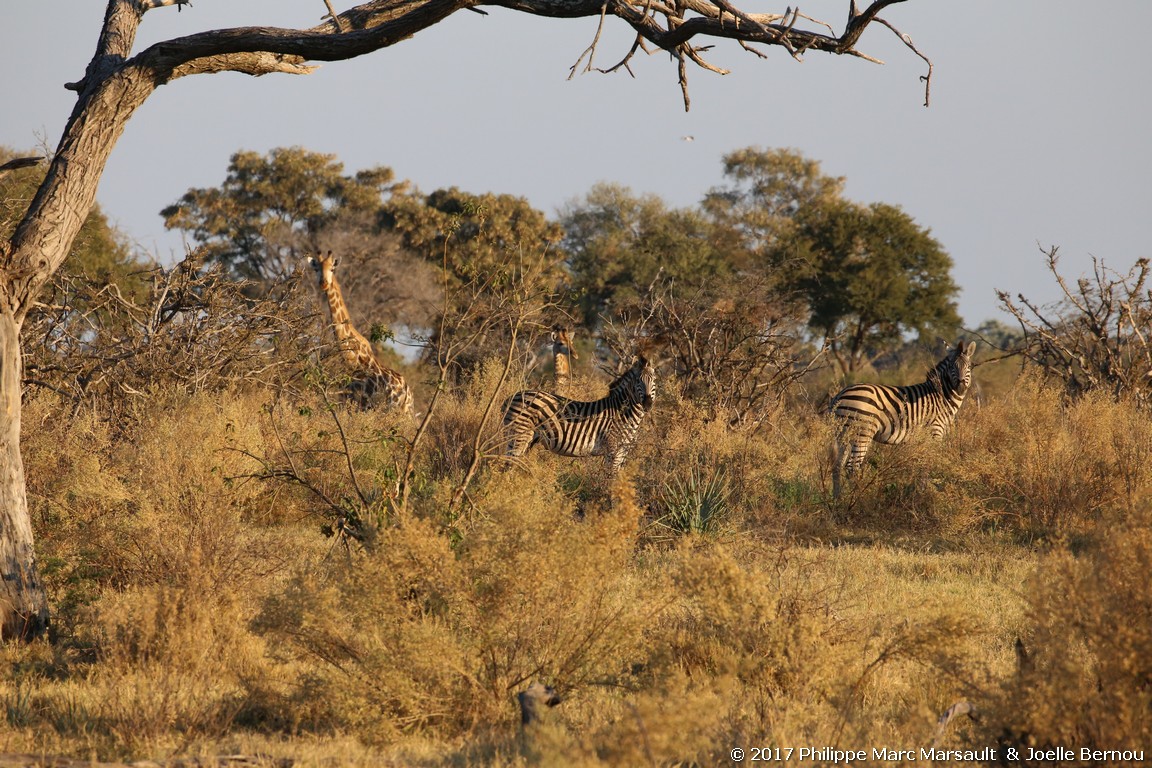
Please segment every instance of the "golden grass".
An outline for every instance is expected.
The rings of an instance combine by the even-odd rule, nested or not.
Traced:
[[[1018,743],[1135,746],[1147,735],[1149,674],[1148,516],[1152,425],[1129,407],[1094,398],[1065,405],[1055,393],[1028,379],[980,408],[966,406],[951,442],[876,450],[859,482],[839,503],[828,499],[829,425],[800,408],[751,433],[729,431],[662,386],[661,402],[616,488],[593,492],[602,464],[532,452],[517,466],[489,463],[452,516],[444,508],[465,468],[459,445],[475,433],[494,373],[487,371],[473,388],[445,394],[431,440],[417,455],[417,488],[404,515],[387,512],[408,426],[384,414],[336,411],[346,439],[320,403],[267,405],[260,393],[194,397],[158,395],[140,405],[143,427],[117,432],[82,416],[68,420],[50,398],[33,398],[25,410],[26,465],[41,562],[54,608],[56,643],[8,647],[0,679],[0,750],[122,760],[247,752],[295,759],[299,765],[725,765],[732,746],[922,747],[933,739],[939,714],[958,700],[973,701],[984,719],[955,724],[943,738],[951,748],[990,746],[1006,734]],[[725,486],[717,526],[704,533],[652,533],[686,465]],[[376,515],[372,552],[323,536],[339,510]],[[565,701],[522,731],[514,695],[536,680],[556,687]],[[1039,671],[1018,670],[1013,643],[1023,637]],[[313,489],[266,470],[290,465]]]

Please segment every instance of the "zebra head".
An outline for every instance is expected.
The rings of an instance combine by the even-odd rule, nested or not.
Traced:
[[[951,390],[963,395],[971,385],[972,377],[972,363],[976,346],[975,342],[965,343],[962,338],[956,347],[937,365],[936,370],[942,382],[946,382]]]
[[[636,360],[628,370],[609,385],[610,394],[618,392],[625,402],[640,405],[646,412],[652,408],[655,395],[655,378],[654,371],[648,360],[642,356],[638,356]]]

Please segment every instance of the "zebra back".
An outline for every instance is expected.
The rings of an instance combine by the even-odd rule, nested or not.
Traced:
[[[506,403],[503,423],[508,441],[506,456],[521,456],[537,442],[559,455],[579,457],[598,455],[606,456],[613,472],[619,469],[632,445],[641,422],[654,403],[655,391],[655,373],[646,358],[640,356],[629,369],[610,384],[608,395],[596,401],[573,400],[548,392],[532,390],[516,392]]]

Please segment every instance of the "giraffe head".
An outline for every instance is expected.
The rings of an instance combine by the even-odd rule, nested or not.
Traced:
[[[571,357],[571,359],[579,359],[578,356],[572,346],[574,332],[572,328],[558,324],[555,324],[551,332],[551,338],[554,354],[565,354]]]
[[[316,274],[319,287],[322,291],[327,292],[331,289],[335,282],[334,270],[338,262],[337,258],[333,256],[332,252],[328,251],[327,255],[317,252],[315,256],[308,256],[308,265],[313,269]]]
[[[555,371],[555,380],[557,385],[562,386],[567,384],[571,370],[571,360],[579,357],[572,348],[573,329],[556,323],[553,327],[551,334],[553,358]]]

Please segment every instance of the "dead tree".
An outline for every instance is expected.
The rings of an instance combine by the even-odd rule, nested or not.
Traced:
[[[744,12],[727,0],[689,0],[673,4],[660,0],[370,0],[336,15],[329,3],[324,22],[310,29],[247,27],[203,32],[160,42],[135,52],[136,35],[146,13],[166,6],[189,6],[188,0],[108,0],[94,55],[81,79],[66,85],[78,97],[40,187],[9,240],[0,243],[0,601],[0,636],[30,638],[43,634],[49,624],[46,597],[35,562],[20,448],[21,332],[26,316],[44,287],[64,261],[81,226],[92,207],[102,172],[129,119],[157,88],[187,76],[231,71],[257,76],[274,73],[307,74],[316,68],[308,62],[346,60],[392,46],[462,10],[480,11],[485,4],[552,18],[617,17],[636,31],[635,43],[615,68],[627,68],[631,57],[651,44],[669,52],[677,63],[684,102],[688,107],[687,66],[691,63],[717,72],[703,57],[709,39],[729,39],[762,56],[755,46],[781,46],[797,57],[811,51],[871,58],[855,49],[863,31],[874,23],[891,28],[914,53],[920,55],[908,38],[879,16],[884,9],[905,0],[875,0],[861,10],[850,0],[842,33],[790,9],[781,14]],[[573,68],[586,59],[590,70],[598,36]]]
[[[1073,286],[1058,270],[1058,248],[1052,247],[1045,255],[1048,268],[1061,290],[1062,298],[1053,306],[1040,306],[1019,293],[1014,301],[1006,292],[997,291],[1001,304],[1019,323],[1025,337],[1021,344],[1022,353],[1040,368],[1047,377],[1060,381],[1071,397],[1098,390],[1108,392],[1116,399],[1131,399],[1143,408],[1152,405],[1152,288],[1149,284],[1150,261],[1146,258],[1139,259],[1129,271],[1123,274],[1106,267],[1102,261],[1093,257],[1093,274],[1078,279]]]

